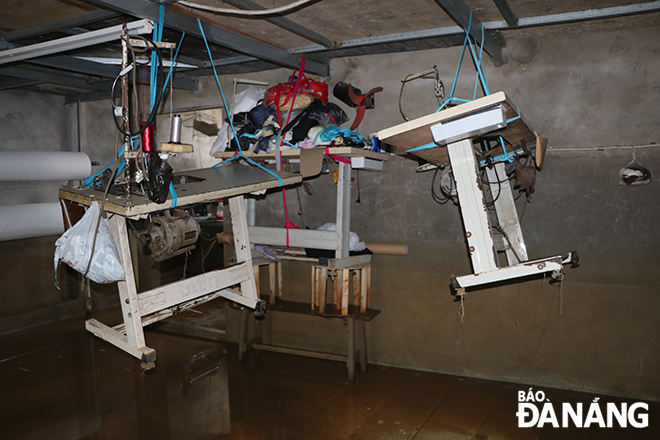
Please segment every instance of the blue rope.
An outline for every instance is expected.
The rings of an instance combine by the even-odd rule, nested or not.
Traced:
[[[298,146],[291,143],[283,139],[282,138],[282,142],[294,148],[295,149],[300,149],[300,147],[298,147]]]
[[[507,119],[507,124],[508,124],[516,120],[521,119],[521,115],[519,110],[520,109],[516,108],[517,116],[513,117],[509,119]]]
[[[155,84],[157,83],[158,61],[158,57],[156,53],[152,51],[151,58],[150,83],[150,110],[152,110],[156,102],[156,89]],[[164,24],[164,13],[165,9],[163,4],[159,4],[159,20],[153,32],[153,38],[154,42],[159,42],[162,40],[162,36]]]
[[[200,31],[204,41],[216,81],[219,88],[225,110],[229,108],[227,104],[223,90],[221,86],[215,66],[213,62],[212,54],[209,47],[202,24],[199,18],[197,20]],[[237,154],[230,159],[222,162],[213,166],[213,168],[217,167],[226,162],[234,160],[240,157],[242,157],[252,164],[258,167],[272,175],[278,180],[278,186],[283,186],[283,181],[280,176],[244,155],[240,149],[240,143]],[[229,121],[232,132],[238,144],[238,137],[231,117]]]
[[[323,142],[327,142],[341,135],[355,138],[358,142],[363,140],[363,136],[359,133],[333,125],[327,127],[322,130],[315,136],[314,143],[316,143],[319,138]]]
[[[431,148],[438,147],[438,144],[434,142],[430,143],[420,146],[407,150],[406,151],[407,153],[412,152],[418,151]]]
[[[172,199],[171,209],[175,208],[177,206],[178,198],[174,186],[172,182],[170,182],[169,191],[170,194]]]
[[[442,100],[439,104],[436,112],[440,111],[453,101],[468,102],[470,101],[457,98],[454,95],[466,48],[469,43],[469,49],[476,67],[477,75],[475,79],[475,84],[473,96],[473,100],[476,99],[476,92],[479,81],[481,83],[485,94],[490,96],[490,91],[483,69],[482,61],[484,38],[484,26],[481,27],[482,39],[479,56],[477,56],[472,43],[469,32],[472,24],[472,12],[470,12],[468,27],[464,29],[465,33],[465,37],[451,90],[450,95]]]
[[[505,144],[504,140],[502,136],[499,136],[500,145],[501,145],[503,153],[502,156],[503,156],[503,160],[505,160],[509,162],[513,162],[515,160],[510,157],[509,158],[509,153],[507,153]]]

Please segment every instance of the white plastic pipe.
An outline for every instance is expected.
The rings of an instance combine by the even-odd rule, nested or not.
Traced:
[[[0,205],[0,241],[15,240],[20,239],[62,234],[64,231],[64,227],[61,209],[59,203],[44,203],[13,205]]]
[[[34,151],[12,150],[0,150],[0,181],[32,181],[55,180],[59,181],[78,180],[88,177],[92,171],[91,162],[86,153],[65,151]]]

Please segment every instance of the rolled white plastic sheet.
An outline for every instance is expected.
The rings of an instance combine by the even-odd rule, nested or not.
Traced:
[[[34,151],[12,150],[0,150],[0,181],[34,181],[57,180],[62,181],[83,179],[91,175],[92,169],[91,162],[86,153],[65,151]]]
[[[4,241],[54,235],[61,235],[64,231],[64,226],[61,209],[59,203],[53,203],[22,204],[18,205],[0,205],[0,241]]]

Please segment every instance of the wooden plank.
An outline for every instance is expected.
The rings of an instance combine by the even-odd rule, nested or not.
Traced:
[[[128,342],[126,335],[123,334],[94,319],[89,319],[85,324],[86,329],[98,337],[116,346],[126,352],[146,363],[154,362],[156,358],[156,351],[148,347],[136,347]]]
[[[328,147],[330,154],[343,157],[365,157],[383,161],[387,161],[389,158],[389,154],[383,153],[377,153],[369,150],[345,146],[346,147]],[[246,157],[257,160],[262,159],[275,159],[275,152],[265,153],[261,152],[256,154],[249,151],[243,151],[243,153]],[[300,156],[300,149],[283,149],[281,152],[282,157],[286,159],[298,159]],[[227,159],[234,156],[236,152],[230,151],[215,153],[214,157],[217,159]],[[319,149],[324,149],[327,147],[316,147]]]
[[[140,348],[145,346],[145,339],[142,327],[142,311],[139,301],[139,297],[136,285],[130,246],[125,218],[119,216],[115,216],[109,220],[113,237],[116,244],[121,263],[124,271],[124,280],[120,280],[117,284],[122,312],[122,316],[125,326],[125,333],[127,337],[127,342],[133,346]]]
[[[276,273],[275,262],[273,262],[268,265],[269,284],[270,290],[270,304],[274,304],[276,301]]]
[[[161,310],[240,283],[249,278],[248,263],[244,263],[227,268],[205,273],[192,278],[179,281],[147,291],[138,295],[139,309],[142,316],[146,316]]]
[[[183,144],[165,143],[161,143],[159,149],[161,151],[177,153],[193,153],[193,145],[189,144]]]
[[[283,286],[282,269],[282,264],[280,260],[279,259],[276,263],[278,282],[277,291],[277,295],[280,300],[282,299]]]
[[[316,266],[312,266],[311,271],[311,295],[310,299],[311,305],[311,310],[314,311],[315,306],[317,302],[316,297],[317,299],[317,292],[318,286],[317,279],[318,275],[317,272],[317,268]]]
[[[371,282],[371,268],[372,267],[368,266],[365,269],[365,274],[364,274],[367,280],[366,283],[366,294],[367,310],[371,310],[370,302]],[[363,312],[362,313],[366,312],[366,310]]]
[[[334,305],[336,309],[341,310],[341,276],[343,269],[335,270],[334,284],[333,282],[334,292]]]
[[[360,313],[365,313],[368,308],[368,301],[370,290],[370,265],[361,269],[362,274],[361,275],[361,286],[360,309]]]
[[[326,297],[327,288],[328,270],[326,267],[321,267],[321,283],[319,291],[319,301],[318,299],[319,311],[321,314],[325,313]]]
[[[256,350],[268,351],[301,356],[341,362],[346,362],[348,356],[344,355],[340,355],[329,353],[325,353],[308,350],[289,348],[270,345],[259,343],[253,343],[252,348]]]
[[[371,254],[366,254],[364,255],[358,255],[350,256],[346,258],[338,259],[330,259],[328,262],[328,267],[331,269],[337,269],[349,267],[353,268],[363,266],[371,263]]]
[[[402,149],[406,151],[424,145],[430,144],[434,142],[430,127],[439,123],[471,114],[499,104],[505,106],[507,119],[515,118],[519,113],[518,108],[506,97],[505,93],[500,91],[487,96],[434,113],[382,130],[378,134],[381,141]],[[537,143],[537,136],[522,117],[511,122],[503,129],[488,133],[494,136],[500,135],[513,144],[512,150],[521,149],[523,141],[530,148]],[[445,145],[417,151],[411,153],[426,160],[431,163],[440,164],[449,164],[449,159]],[[487,153],[480,153],[480,161],[488,157],[494,157],[502,154],[502,147],[497,147]]]
[[[348,269],[341,270],[342,275],[341,286],[341,305],[342,315],[348,315],[349,297],[348,299],[349,293],[349,278],[350,270]]]
[[[353,277],[353,305],[355,306],[359,306],[360,304],[360,287],[361,283],[360,280],[360,276],[362,271],[363,270],[359,269],[358,270],[354,270],[352,271]]]
[[[256,288],[257,296],[260,296],[260,274],[259,265],[253,265],[254,279]]]
[[[327,312],[325,313],[319,313],[310,310],[309,303],[305,302],[291,301],[284,300],[274,305],[268,307],[268,311],[280,312],[298,314],[312,316],[322,316],[328,318],[343,318],[347,315],[341,315],[341,310],[337,310],[333,307],[326,308]],[[359,316],[362,320],[370,321],[380,314],[380,310],[372,309],[367,310],[365,313],[360,313],[352,307],[349,310],[349,316]]]

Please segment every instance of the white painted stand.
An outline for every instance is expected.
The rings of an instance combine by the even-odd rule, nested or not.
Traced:
[[[153,289],[146,292],[138,293],[133,268],[125,218],[117,214],[110,219],[113,234],[125,273],[125,280],[119,282],[118,286],[124,323],[110,327],[92,318],[86,322],[86,327],[89,331],[149,365],[156,361],[156,351],[146,346],[143,327],[195,306],[219,297],[225,298],[261,312],[265,310],[265,303],[259,299],[256,290],[247,226],[244,199],[242,195],[229,198],[236,250],[237,264],[228,268],[220,269]],[[233,285],[240,285],[241,291],[231,289]]]
[[[527,252],[510,185],[506,177],[504,163],[496,163],[493,170],[487,169],[491,189],[497,197],[494,204],[503,237],[508,266],[500,267],[496,249],[494,243],[479,168],[471,139],[466,139],[446,145],[454,177],[474,274],[452,278],[452,285],[458,294],[464,294],[466,288],[543,273],[551,272],[557,277],[564,264],[577,262],[577,255],[574,251],[565,256],[554,256],[528,262]]]

